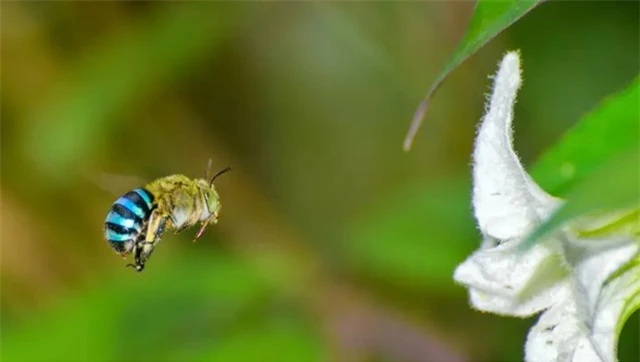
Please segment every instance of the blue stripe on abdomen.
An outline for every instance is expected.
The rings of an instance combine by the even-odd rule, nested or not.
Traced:
[[[135,242],[142,232],[142,225],[149,217],[152,211],[154,196],[148,191],[142,188],[131,191],[119,198],[112,206],[107,215],[105,222],[105,236],[112,248],[122,255],[129,253],[133,248]]]
[[[140,231],[141,227],[137,220],[131,218],[127,218],[112,210],[108,214],[105,222],[110,222],[115,224],[120,225],[128,229],[134,228],[136,231]]]
[[[105,228],[105,236],[108,241],[113,242],[124,242],[130,240],[134,237],[134,235],[128,234],[122,234],[114,231],[107,228],[106,230]]]
[[[136,193],[143,199],[146,204],[148,209],[151,210],[152,208],[152,203],[153,195],[150,194],[147,190],[140,188],[133,190]]]
[[[137,216],[141,219],[145,219],[145,210],[144,210],[132,201],[125,197],[120,197],[115,203],[123,206],[134,213]]]

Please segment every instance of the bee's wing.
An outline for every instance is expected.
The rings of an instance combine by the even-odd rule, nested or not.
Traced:
[[[139,176],[122,174],[118,174],[103,172],[86,172],[85,174],[91,183],[95,185],[103,191],[111,194],[114,196],[119,196],[128,191],[143,186],[147,183],[147,180]]]

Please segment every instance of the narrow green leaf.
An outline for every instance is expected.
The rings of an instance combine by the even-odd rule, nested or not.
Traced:
[[[439,74],[415,113],[409,130],[404,142],[404,148],[407,152],[411,147],[414,138],[422,122],[431,98],[448,75],[464,61],[494,37],[530,11],[544,0],[478,0],[473,15],[466,33],[458,45],[451,58]]]
[[[640,109],[638,105],[640,98],[640,78],[636,78],[628,87],[607,99],[599,106],[587,115],[555,145],[543,154],[532,170],[533,177],[545,190],[557,196],[563,196],[564,192],[568,191],[574,183],[605,163],[613,156],[630,147],[637,147],[640,143]]]
[[[528,248],[542,237],[569,220],[587,214],[604,213],[621,209],[638,207],[640,203],[640,110],[638,106],[640,78],[636,78],[628,87],[611,97],[585,117],[552,148],[544,154],[534,167],[532,174],[544,189],[558,196],[565,196],[567,201],[553,216],[540,226],[521,244],[523,248]]]
[[[613,211],[636,208],[640,205],[640,148],[632,147],[615,156],[606,164],[598,169],[580,182],[578,182],[569,194],[567,200],[554,214],[531,233],[521,244],[523,248],[529,247],[546,235],[568,221],[577,217],[592,214],[602,214]]]

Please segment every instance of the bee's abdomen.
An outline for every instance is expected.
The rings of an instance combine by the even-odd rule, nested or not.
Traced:
[[[153,195],[145,189],[140,188],[131,191],[119,198],[112,206],[105,220],[105,236],[111,247],[119,253],[126,253],[130,252],[137,237],[142,231],[142,227],[144,223],[149,217],[153,208]]]

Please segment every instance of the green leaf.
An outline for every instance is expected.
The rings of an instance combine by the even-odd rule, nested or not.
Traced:
[[[544,189],[556,194],[561,191],[561,196],[567,197],[567,202],[522,242],[522,248],[528,248],[542,237],[569,220],[586,214],[605,213],[621,209],[638,207],[640,200],[640,112],[638,106],[640,78],[636,78],[628,87],[606,100],[597,108],[586,116],[553,147],[545,153],[533,168],[533,176]]]
[[[118,127],[122,128],[118,133],[128,132],[127,125],[122,124],[121,112],[138,100],[146,96],[159,86],[170,82],[191,70],[190,66],[207,56],[220,44],[226,29],[235,19],[234,7],[216,3],[201,3],[181,4],[167,3],[138,23],[130,32],[106,39],[97,39],[99,45],[86,55],[72,72],[69,84],[60,84],[58,90],[51,92],[56,96],[35,113],[30,123],[35,125],[26,139],[27,152],[41,171],[51,178],[58,177],[68,171],[73,163],[90,152],[102,132]]]
[[[464,61],[494,37],[530,11],[544,0],[478,0],[473,15],[466,33],[458,45],[452,56],[445,66],[441,71],[414,115],[410,128],[404,142],[404,149],[408,151],[411,147],[414,138],[422,122],[431,98],[448,75]]]
[[[569,194],[566,202],[548,219],[533,231],[521,244],[523,248],[529,247],[546,235],[568,221],[580,216],[599,214],[603,215],[609,212],[628,209],[633,213],[640,203],[640,150],[637,146],[630,148],[614,157],[607,163],[576,184]],[[628,222],[640,222],[636,219]]]
[[[628,87],[607,99],[599,106],[587,115],[555,145],[543,154],[533,167],[531,172],[535,180],[547,191],[557,196],[561,196],[570,189],[572,185],[605,163],[613,156],[631,147],[637,147],[640,143],[640,110],[637,103],[640,98],[640,78],[636,78]]]

